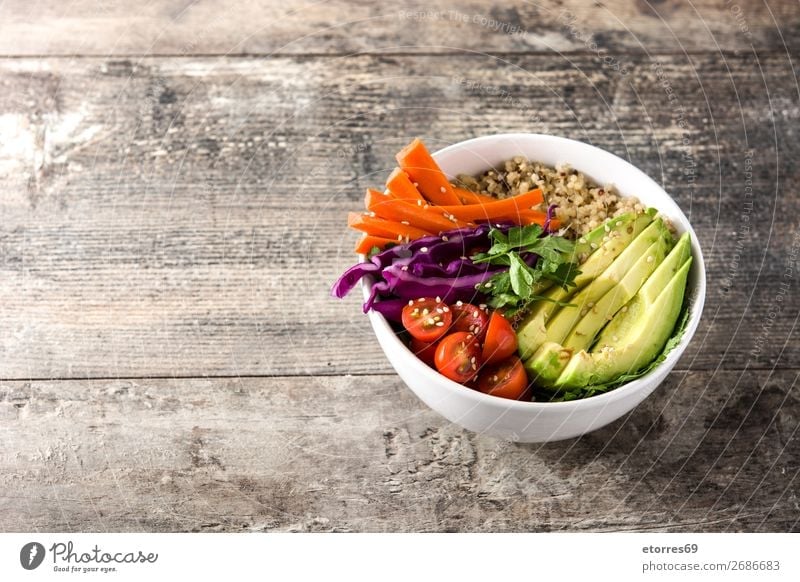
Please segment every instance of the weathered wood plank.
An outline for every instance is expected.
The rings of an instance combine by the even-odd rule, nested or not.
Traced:
[[[696,369],[800,366],[797,320],[798,174],[797,89],[785,81],[794,72],[783,57],[660,57],[660,68],[647,58],[625,54],[626,76],[588,56],[573,56],[568,68],[558,56],[498,58],[487,56],[327,59],[148,59],[139,63],[93,59],[75,61],[14,59],[0,62],[0,178],[4,186],[0,209],[0,378],[325,374],[390,372],[353,297],[341,303],[327,298],[328,286],[351,261],[355,235],[344,229],[345,211],[360,208],[363,189],[388,173],[395,150],[419,133],[434,147],[487,133],[526,130],[551,132],[589,141],[626,157],[662,182],[691,216],[706,254],[710,283],[706,317],[680,367]]]
[[[677,373],[630,416],[583,438],[544,445],[518,445],[462,431],[427,409],[392,376],[291,378],[105,381],[3,382],[0,386],[0,531],[196,531],[200,530],[513,531],[588,530],[798,531],[800,473],[798,371]]]
[[[736,50],[797,48],[800,12],[793,0],[772,0],[754,3],[705,0],[690,3],[620,0],[589,3],[580,0],[503,3],[482,0],[413,0],[399,5],[351,0],[312,2],[294,0],[224,1],[178,3],[160,0],[137,4],[133,11],[129,2],[99,2],[88,0],[46,5],[18,0],[7,0],[0,5],[0,55],[75,55],[320,54],[380,51],[403,52],[492,52],[626,50],[651,53],[658,51]]]

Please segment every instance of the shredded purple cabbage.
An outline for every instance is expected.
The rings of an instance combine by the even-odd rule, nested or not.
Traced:
[[[558,206],[555,204],[550,204],[546,212],[546,217],[543,226],[543,232],[547,234],[554,232],[550,227],[551,221],[554,217],[555,210]]]
[[[422,297],[440,297],[443,302],[450,303],[461,300],[467,302],[484,302],[485,296],[475,288],[508,267],[473,262],[471,257],[480,252],[486,251],[491,245],[489,231],[493,226],[505,231],[513,225],[509,223],[495,224],[484,223],[474,227],[457,229],[445,232],[438,236],[429,236],[389,248],[348,269],[333,286],[331,292],[334,297],[343,298],[367,275],[375,280],[363,307],[364,312],[374,309],[393,321],[399,321],[403,306],[409,301]],[[543,228],[545,233],[550,232],[550,222],[554,215],[555,205],[550,205]],[[535,265],[538,255],[529,254],[522,258],[531,266]]]
[[[487,223],[474,227],[451,230],[438,236],[427,236],[402,245],[395,246],[376,254],[367,261],[357,264],[347,270],[333,286],[331,292],[334,297],[342,298],[350,292],[363,277],[370,276],[375,279],[370,294],[364,304],[364,312],[374,309],[392,320],[398,320],[402,306],[412,299],[440,296],[444,302],[471,301],[481,294],[474,288],[504,268],[483,264],[474,264],[470,257],[489,248],[491,242],[488,235],[492,225]],[[509,224],[494,225],[501,228],[509,228]]]

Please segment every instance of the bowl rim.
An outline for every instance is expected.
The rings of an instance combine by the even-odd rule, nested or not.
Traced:
[[[628,161],[608,151],[588,143],[559,136],[533,133],[505,133],[481,136],[455,143],[431,153],[435,158],[475,144],[500,140],[537,139],[554,142],[570,143],[587,149],[588,153],[621,162],[625,169],[647,182],[661,195],[672,200],[679,215],[681,226],[693,239],[692,251],[693,269],[697,269],[697,282],[693,293],[687,293],[684,299],[690,312],[690,316],[680,342],[667,355],[664,361],[641,377],[623,384],[609,391],[586,398],[557,402],[512,400],[486,394],[466,387],[446,377],[423,362],[402,342],[384,316],[375,310],[369,310],[368,316],[376,334],[380,331],[389,336],[412,361],[411,366],[415,371],[455,396],[474,400],[477,404],[481,403],[519,410],[570,409],[585,407],[599,407],[625,398],[648,386],[660,369],[671,371],[691,341],[702,317],[706,293],[706,274],[703,254],[697,236],[688,219],[669,194],[653,179]],[[362,290],[366,299],[374,281],[371,276],[362,279]],[[573,163],[569,165],[580,171]]]

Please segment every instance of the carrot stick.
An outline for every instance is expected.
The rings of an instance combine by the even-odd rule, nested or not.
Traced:
[[[523,225],[538,224],[543,225],[546,218],[546,213],[532,210],[521,210],[516,217],[510,217],[509,219],[518,224]],[[551,219],[550,227],[554,229],[557,228],[560,224],[557,219]]]
[[[454,187],[454,191],[462,203],[466,205],[469,204],[485,204],[497,201],[499,199],[489,196],[473,192],[463,188]]]
[[[447,178],[421,141],[416,137],[412,142],[401,150],[396,156],[399,166],[404,170],[420,192],[430,203],[441,205],[460,205],[460,202]]]
[[[516,196],[497,200],[484,204],[476,204],[453,206],[440,206],[438,209],[456,217],[457,219],[466,221],[505,219],[510,219],[515,221],[521,211],[530,211],[531,207],[542,202],[542,192],[537,189]]]
[[[396,238],[392,239],[374,236],[365,233],[358,242],[354,250],[359,254],[366,254],[373,249],[372,248],[377,247],[382,250],[389,244],[396,244],[399,242]]]
[[[423,197],[411,181],[407,174],[400,168],[395,168],[389,177],[386,183],[387,188],[395,198],[412,201],[416,203],[417,200],[424,201]]]
[[[461,227],[467,226],[466,222],[448,218],[441,208],[436,206],[423,206],[406,201],[393,199],[375,190],[367,189],[366,204],[368,210],[375,213],[379,217],[397,222],[406,222],[413,226],[435,233],[450,230]]]
[[[389,238],[404,242],[433,234],[431,232],[398,222],[385,220],[381,218],[370,216],[368,214],[354,213],[352,212],[348,214],[348,226],[371,235],[385,238]]]

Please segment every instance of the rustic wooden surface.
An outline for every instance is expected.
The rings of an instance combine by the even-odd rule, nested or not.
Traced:
[[[129,4],[82,2],[48,8],[11,0],[0,9],[0,261],[0,531],[368,530],[395,531],[699,530],[796,531],[800,528],[798,281],[800,148],[796,45],[800,11],[795,3],[665,2],[525,3],[500,9],[483,2],[420,4],[390,11],[362,3],[256,3],[224,11],[214,4],[150,2],[129,19]],[[589,141],[626,158],[663,183],[696,225],[710,277],[705,315],[694,341],[665,385],[626,418],[580,439],[545,445],[519,445],[465,432],[428,410],[402,385],[375,344],[356,296],[340,302],[327,298],[328,286],[351,261],[354,236],[343,228],[345,212],[360,206],[363,189],[388,173],[394,150],[418,134],[435,148],[472,136],[509,131],[549,132]]]

